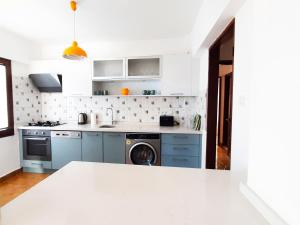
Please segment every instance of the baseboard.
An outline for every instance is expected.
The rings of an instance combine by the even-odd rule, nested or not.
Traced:
[[[240,190],[241,192],[248,200],[262,215],[271,225],[288,225],[284,220],[259,197],[249,186],[243,183],[241,183],[240,186]]]
[[[12,176],[13,176],[18,173],[22,171],[22,169],[20,168],[7,174],[2,177],[0,177],[0,182],[2,182]]]

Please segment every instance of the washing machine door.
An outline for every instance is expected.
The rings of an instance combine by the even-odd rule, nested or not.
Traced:
[[[129,151],[129,157],[132,163],[132,164],[139,165],[155,165],[155,164],[157,160],[157,154],[155,148],[151,145],[145,142],[139,142],[132,146]]]

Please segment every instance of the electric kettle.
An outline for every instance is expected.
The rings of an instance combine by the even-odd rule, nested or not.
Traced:
[[[78,124],[86,124],[87,122],[87,114],[85,113],[79,113],[78,118]]]

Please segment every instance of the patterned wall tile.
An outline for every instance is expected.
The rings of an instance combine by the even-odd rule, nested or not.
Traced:
[[[113,108],[114,121],[146,123],[159,123],[159,116],[164,114],[173,115],[180,124],[187,127],[191,127],[193,118],[196,113],[200,113],[206,119],[206,93],[202,93],[199,97],[164,97],[142,96],[137,97],[107,96],[79,97],[67,97],[62,95],[62,93],[41,93],[35,88],[27,77],[13,77],[14,91],[14,99],[15,119],[17,124],[22,124],[32,121],[43,120],[47,120],[67,122],[76,122],[79,113],[83,112],[88,114],[88,120],[91,112],[96,113],[99,121],[104,121],[109,119],[111,115],[107,115],[107,108]]]
[[[41,97],[39,91],[35,88],[27,76],[13,76],[13,93],[14,109],[14,113],[15,125],[21,125],[25,123],[39,121],[37,120],[41,120],[42,110]]]

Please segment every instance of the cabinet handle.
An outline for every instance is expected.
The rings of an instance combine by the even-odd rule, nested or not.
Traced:
[[[24,140],[31,140],[42,141],[46,141],[49,139],[47,138],[26,138],[28,137],[24,138]]]
[[[170,95],[175,96],[180,96],[185,94],[183,93],[170,93]]]
[[[107,134],[108,136],[113,137],[121,137],[121,134]]]
[[[99,136],[99,134],[97,133],[93,134],[95,133],[87,133],[87,136]]]
[[[173,158],[172,160],[176,162],[188,162],[189,160],[185,158],[182,159],[178,158]]]
[[[188,136],[174,136],[175,139],[188,139]]]
[[[35,165],[42,166],[42,163],[32,163],[30,164]]]
[[[188,150],[188,148],[186,147],[173,147],[173,150]]]

